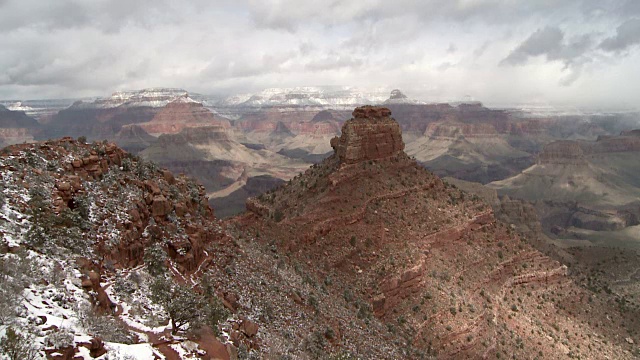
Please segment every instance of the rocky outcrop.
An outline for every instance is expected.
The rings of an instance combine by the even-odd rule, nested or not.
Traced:
[[[357,163],[363,161],[387,158],[396,155],[404,150],[404,145],[399,124],[391,117],[391,112],[388,108],[382,107],[365,106],[354,109],[353,118],[345,123],[342,128],[342,136],[331,139],[331,145],[342,163],[349,164]]]
[[[182,271],[193,271],[205,258],[204,246],[217,237],[212,209],[208,205],[204,187],[183,176],[175,177],[169,171],[158,169],[155,164],[148,163],[130,155],[110,142],[86,144],[68,137],[59,140],[33,144],[14,145],[5,149],[4,157],[0,158],[0,172],[13,172],[11,186],[21,186],[27,189],[35,183],[50,193],[42,216],[51,219],[67,219],[69,212],[77,212],[82,219],[55,221],[65,226],[76,226],[82,223],[82,238],[77,241],[87,241],[83,246],[92,246],[95,253],[121,266],[135,266],[142,263],[146,247],[158,241],[163,243],[168,253]],[[24,154],[33,154],[30,161],[16,160],[30,157]],[[19,204],[24,208],[30,204]],[[104,224],[109,224],[108,230]]]
[[[407,270],[400,274],[384,280],[379,287],[381,293],[377,296],[373,298],[372,303],[373,312],[376,317],[381,318],[388,312],[392,310],[404,300],[420,292],[422,284],[422,278],[426,268],[423,264]]]

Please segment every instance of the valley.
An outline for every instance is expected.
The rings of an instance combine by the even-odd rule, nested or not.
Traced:
[[[57,262],[73,269],[65,281],[101,274],[91,285],[99,296],[117,311],[111,317],[133,341],[106,335],[106,342],[95,344],[89,334],[105,334],[86,326],[81,313],[72,312],[69,331],[81,334],[66,351],[85,353],[143,351],[153,357],[183,357],[186,353],[232,358],[255,354],[268,358],[341,358],[363,354],[380,358],[487,358],[491,357],[556,358],[569,355],[584,358],[634,358],[637,327],[634,315],[639,306],[636,258],[638,253],[638,181],[634,165],[640,145],[627,115],[602,115],[573,122],[570,131],[562,118],[526,116],[507,110],[493,110],[478,104],[422,104],[394,90],[383,107],[359,107],[349,112],[346,105],[306,104],[302,95],[293,104],[274,94],[272,101],[247,100],[245,104],[217,103],[174,89],[154,89],[77,103],[41,123],[20,112],[5,110],[0,116],[8,131],[6,152],[10,161],[37,154],[24,168],[5,162],[5,169],[43,178],[51,189],[71,187],[54,197],[53,218],[78,210],[73,199],[91,189],[127,189],[136,207],[103,214],[112,220],[74,233],[77,242],[94,233],[104,242],[93,243],[85,255],[94,265],[73,264],[56,254],[79,251],[58,242],[52,254],[16,239],[31,239],[29,229],[5,215],[5,254],[23,254],[24,249],[45,262]],[[173,285],[162,285],[178,296],[181,283],[191,283],[197,301],[216,304],[216,319],[197,333],[172,334],[178,324],[149,316],[148,310],[132,307],[141,300],[146,308],[169,312],[170,301],[159,298],[133,298],[122,292],[125,285],[137,294],[150,293],[159,275],[150,266],[158,266]],[[195,177],[202,185],[179,191],[172,173]],[[29,144],[66,131],[80,138]],[[15,197],[7,205],[29,220],[24,204]],[[43,160],[48,164],[45,176],[28,167]],[[147,179],[115,181],[125,171]],[[60,310],[30,302],[31,306],[48,309],[47,317]],[[47,319],[39,331],[53,335]],[[74,290],[84,303],[83,285]],[[160,263],[148,257],[153,246]],[[617,126],[602,120],[621,118]],[[60,229],[76,225],[54,222]],[[72,171],[71,178],[60,177],[64,171]],[[210,205],[216,218],[206,214]],[[36,338],[44,347],[46,336]],[[47,287],[30,289],[40,294]]]

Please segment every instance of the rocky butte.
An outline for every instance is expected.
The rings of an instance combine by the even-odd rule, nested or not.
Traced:
[[[404,144],[402,140],[400,125],[391,117],[391,112],[388,108],[382,107],[365,106],[354,109],[353,118],[345,123],[342,128],[342,136],[331,139],[331,145],[341,162],[348,164],[356,163],[367,160],[372,160],[385,158],[396,155],[404,150]]]

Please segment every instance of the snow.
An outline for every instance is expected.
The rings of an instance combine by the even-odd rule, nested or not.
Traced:
[[[122,91],[113,93],[111,97],[98,99],[91,103],[85,103],[84,106],[102,108],[114,108],[119,106],[138,107],[146,106],[153,107],[161,107],[165,106],[169,103],[177,100],[183,102],[197,102],[190,98],[186,90],[173,88],[150,88],[146,89],[129,91]]]
[[[153,359],[155,355],[161,359],[166,359],[163,355],[153,349],[153,347],[149,344],[134,344],[130,345],[115,343],[105,343],[105,348],[108,352],[104,355],[96,359],[104,360],[121,359],[123,360],[128,359]],[[92,359],[90,356],[86,359]]]
[[[151,88],[147,89],[115,92],[109,97],[99,98],[89,102],[85,101],[81,101],[73,105],[75,108],[104,108],[102,109],[121,107],[163,107],[172,102],[176,101],[182,103],[201,103],[189,96],[186,90],[174,88]]]
[[[44,350],[55,351],[60,344],[73,345],[78,351],[77,358],[92,359],[89,350],[80,344],[90,343],[95,336],[103,336],[102,329],[96,323],[117,326],[112,334],[104,334],[105,346],[108,352],[98,359],[137,359],[166,358],[149,342],[165,336],[175,343],[177,351],[189,358],[197,358],[196,354],[202,351],[186,339],[169,335],[172,326],[163,322],[168,316],[161,306],[150,301],[150,285],[153,279],[144,266],[112,272],[103,273],[100,283],[107,295],[123,311],[117,315],[117,320],[98,317],[93,311],[91,302],[96,293],[83,288],[81,278],[85,275],[78,266],[76,256],[54,242],[48,243],[37,251],[27,250],[24,244],[25,236],[32,225],[27,211],[31,197],[23,183],[33,182],[35,177],[25,164],[25,158],[32,163],[29,167],[44,166],[48,162],[36,150],[29,154],[23,152],[15,156],[0,157],[0,190],[4,199],[0,208],[0,246],[21,249],[12,253],[0,254],[3,263],[2,284],[10,284],[0,290],[10,289],[18,312],[9,319],[18,332],[33,337],[32,344],[44,354]],[[101,236],[108,242],[118,244],[120,235],[114,224],[128,221],[130,207],[135,205],[134,199],[142,198],[142,190],[133,185],[122,185],[115,196],[105,196],[102,188],[110,176],[120,176],[116,170],[105,175],[102,182],[82,182],[82,188],[89,198],[89,220],[98,230],[90,229],[89,241]],[[38,184],[49,194],[56,181],[55,177],[45,174],[38,178]],[[133,335],[123,342],[138,340],[138,344],[112,343],[129,334]],[[69,155],[59,161],[62,167],[73,161],[74,157]],[[7,325],[3,323],[0,327],[0,338],[6,331]],[[91,258],[93,246],[87,245],[87,257]],[[188,283],[195,284],[193,277],[183,278]],[[180,101],[191,102],[191,98],[183,97]],[[121,286],[132,291],[122,291],[116,286]],[[187,236],[181,233],[175,236]],[[176,271],[172,263],[171,270]]]
[[[336,108],[351,108],[356,105],[381,103],[388,99],[391,89],[386,87],[371,89],[367,89],[345,86],[328,86],[324,87],[305,87],[283,88],[272,88],[266,89],[256,94],[245,94],[232,96],[222,101],[219,105],[225,106],[252,107],[295,106],[318,106]]]
[[[32,107],[24,105],[23,104],[23,103],[19,101],[8,105],[7,108],[8,110],[15,111],[22,111],[26,113],[27,112],[33,112],[34,110]]]

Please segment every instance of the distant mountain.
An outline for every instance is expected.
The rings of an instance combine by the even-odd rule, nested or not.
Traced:
[[[104,98],[99,98],[91,102],[82,102],[74,105],[78,107],[101,108],[113,108],[121,106],[136,107],[162,107],[175,100],[182,97],[188,97],[188,93],[186,90],[173,88],[150,88],[138,90],[114,92],[110,97]]]
[[[190,98],[187,92],[181,89],[152,88],[134,91],[119,92],[113,93],[111,97],[98,99],[91,101],[77,101],[72,106],[57,112],[46,125],[43,137],[77,136],[85,136],[91,139],[112,139],[126,125],[149,123],[141,126],[149,133],[157,135],[166,131],[173,133],[179,132],[187,123],[198,126],[207,125],[213,125],[214,116],[198,102]]]

